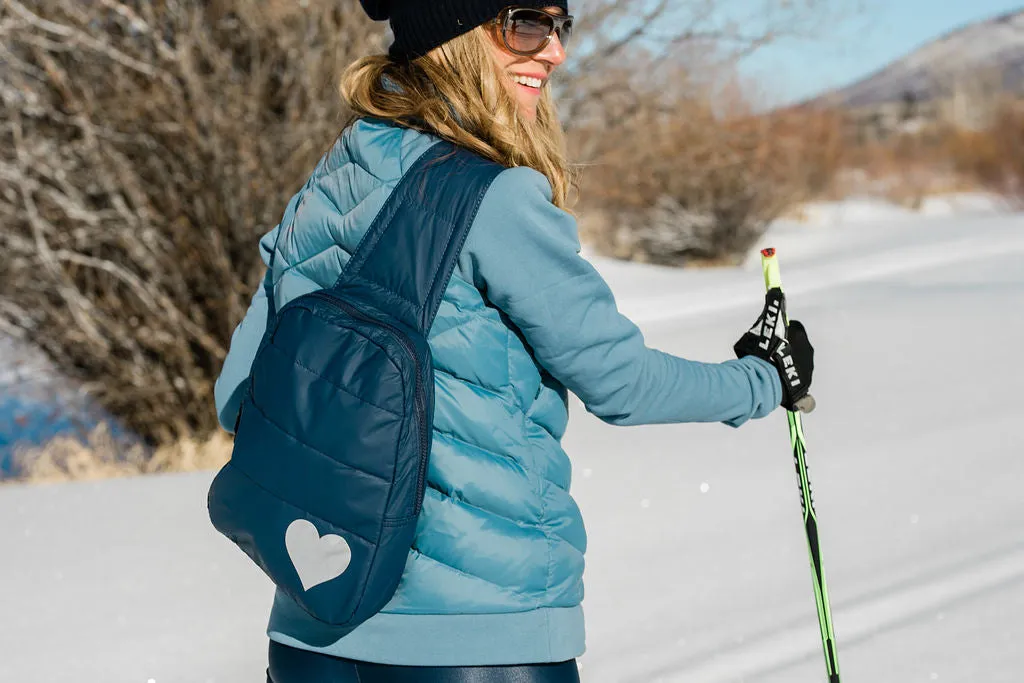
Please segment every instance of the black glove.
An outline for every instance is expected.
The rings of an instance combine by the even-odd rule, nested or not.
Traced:
[[[808,339],[805,329],[799,321],[791,321],[786,325],[786,297],[778,287],[767,292],[763,311],[749,332],[745,333],[733,347],[738,358],[753,355],[773,364],[779,373],[782,382],[784,397],[781,405],[788,410],[796,412],[798,402],[808,394],[812,379],[814,350]],[[812,409],[813,404],[809,407],[805,401],[805,410]]]

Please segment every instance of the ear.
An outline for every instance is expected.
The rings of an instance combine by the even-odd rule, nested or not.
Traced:
[[[390,17],[390,0],[360,0],[362,6],[371,19],[378,21],[388,20]]]

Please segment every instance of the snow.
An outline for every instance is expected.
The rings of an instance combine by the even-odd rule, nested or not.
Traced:
[[[835,227],[869,223],[889,225],[895,222],[918,219],[924,216],[954,216],[959,218],[975,215],[988,215],[1006,213],[1008,208],[1005,200],[991,194],[982,192],[959,192],[930,195],[923,198],[919,208],[913,209],[898,205],[879,197],[852,197],[839,202],[831,201],[808,202],[799,208],[799,222],[804,225],[820,227]]]
[[[964,192],[929,196],[924,198],[919,211],[926,215],[941,216],[973,214],[990,214],[1003,212],[1008,208],[1004,200],[989,194],[977,192]]]
[[[894,221],[915,218],[914,211],[879,198],[864,197],[862,198],[853,198],[840,202],[810,202],[801,207],[800,211],[803,215],[801,222],[814,226],[827,227],[858,223],[890,223]]]
[[[1016,351],[1024,332],[1024,215],[982,211],[867,219],[828,225],[777,223],[763,243],[778,247],[792,315],[805,323],[817,350],[816,412],[805,418],[810,466],[843,680],[879,683],[1020,681],[1024,599],[1024,456],[1019,388],[1024,376]],[[613,428],[588,415],[574,398],[565,445],[575,464],[574,490],[591,534],[586,566],[588,651],[581,661],[584,683],[698,682],[821,683],[825,677],[800,507],[784,416],[780,413],[735,430],[717,424]],[[262,681],[271,586],[247,559],[209,526],[204,503],[212,472],[89,483],[0,487],[0,606],[0,680],[30,683],[236,683]],[[723,360],[757,312],[764,291],[754,253],[741,268],[686,271],[593,259],[611,284],[621,308],[639,322],[650,345],[700,360]]]

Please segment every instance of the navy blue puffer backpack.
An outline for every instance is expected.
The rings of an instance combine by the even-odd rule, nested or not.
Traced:
[[[287,594],[316,619],[348,632],[381,610],[395,593],[409,555],[424,495],[432,434],[434,378],[430,352],[426,339],[470,227],[486,191],[502,167],[443,141],[427,150],[398,184],[333,286],[294,299],[275,313],[270,270],[265,281],[270,306],[267,328],[253,362],[239,413],[232,457],[213,480],[207,501],[213,526],[240,547]]]

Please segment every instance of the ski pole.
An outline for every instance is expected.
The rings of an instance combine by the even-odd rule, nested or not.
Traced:
[[[800,412],[811,412],[816,405],[809,394],[796,404],[799,412],[787,411],[789,430],[794,460],[799,481],[804,522],[812,570],[818,617],[829,683],[840,683],[836,646],[830,607],[820,552],[816,515],[806,460],[806,448]],[[761,251],[766,289],[783,288],[775,248],[768,248]]]

